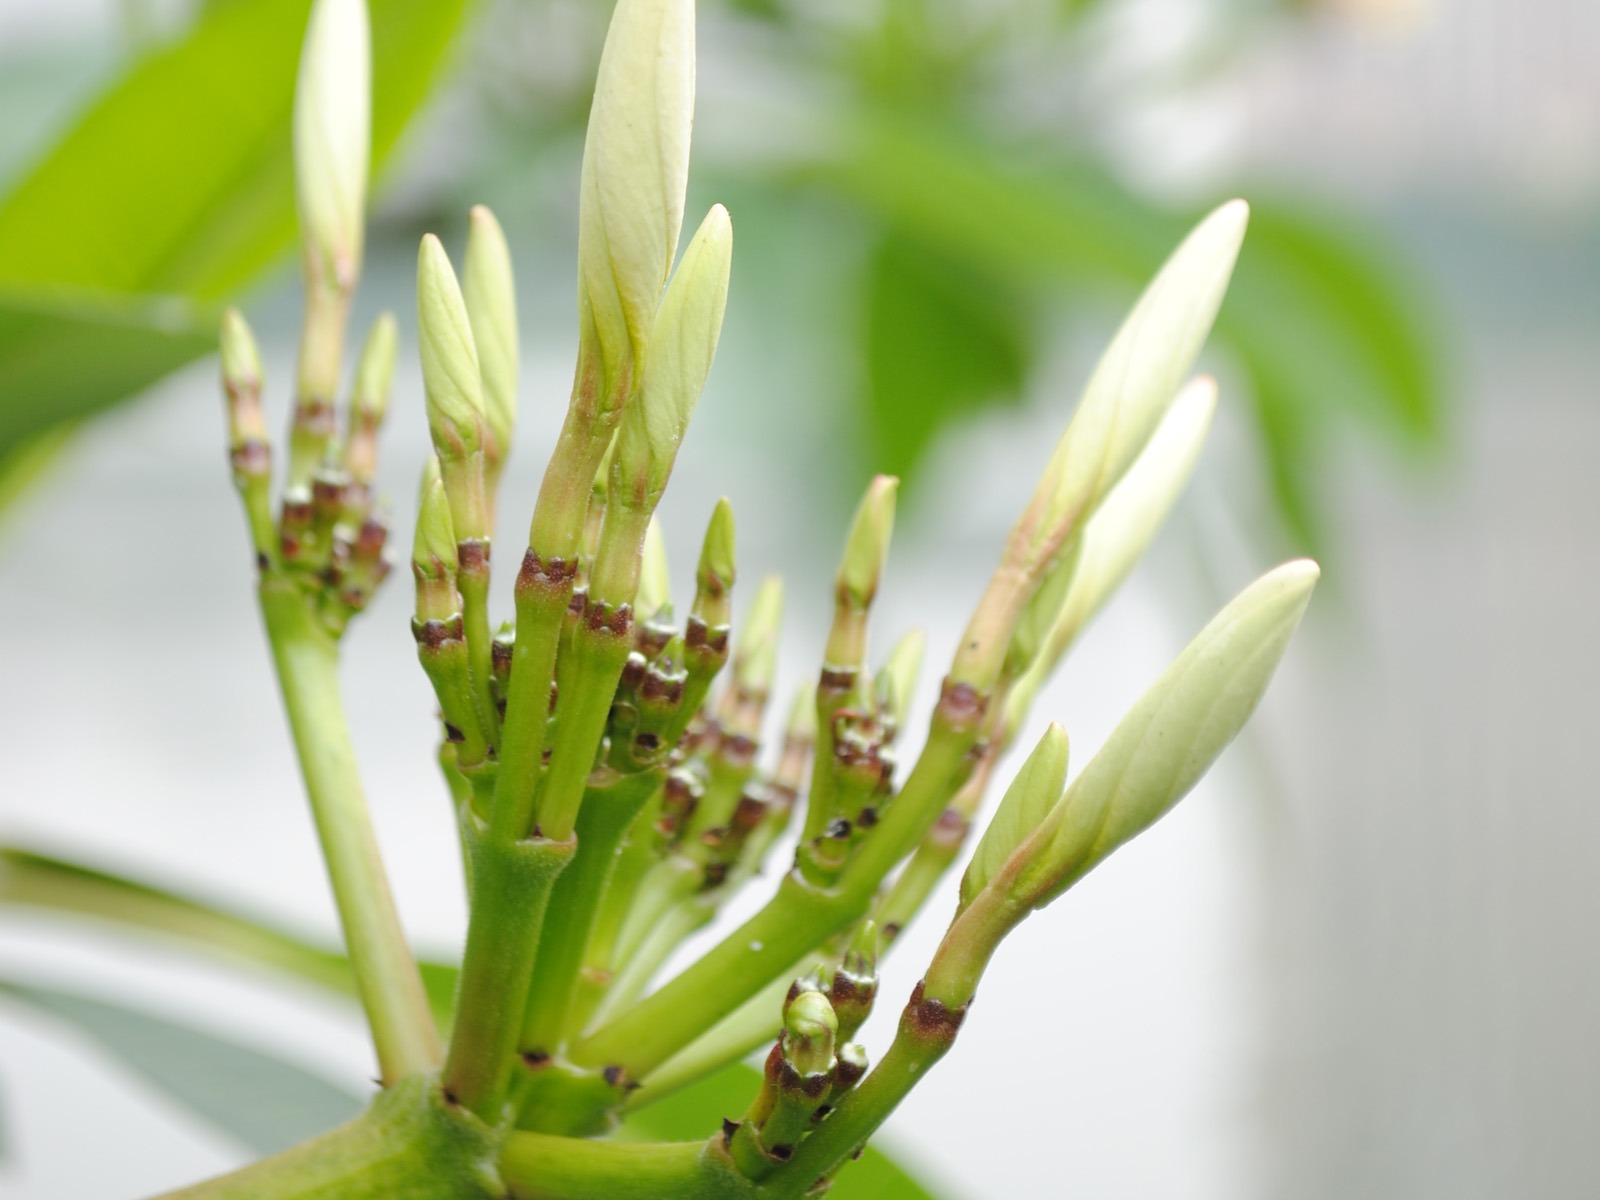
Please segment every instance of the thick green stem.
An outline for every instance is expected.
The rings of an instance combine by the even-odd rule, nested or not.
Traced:
[[[491,1131],[441,1101],[434,1078],[419,1076],[382,1095],[364,1115],[319,1137],[233,1173],[169,1194],[159,1200],[488,1200],[504,1194],[495,1171]]]
[[[445,1092],[491,1125],[501,1122],[530,983],[530,970],[536,957],[547,906],[555,881],[574,856],[575,843],[535,839],[509,843],[479,836],[469,850],[473,866],[472,914],[458,991],[457,1015],[444,1072]]]
[[[580,810],[577,824],[578,848],[572,865],[557,881],[541,941],[523,1022],[521,1049],[554,1054],[567,1032],[577,979],[597,916],[616,868],[622,840],[644,804],[660,784],[661,773],[652,771],[622,778],[610,787],[589,789]]]
[[[600,1142],[521,1132],[510,1135],[501,1158],[501,1169],[512,1196],[520,1200],[747,1200],[757,1195],[753,1186],[734,1171],[730,1162],[705,1142],[675,1143]]]
[[[275,571],[262,577],[259,597],[290,724],[358,988],[372,1032],[384,1085],[436,1068],[441,1058],[437,1035],[420,975],[399,921],[370,820],[345,719],[338,685],[336,644],[319,625],[297,584]]]

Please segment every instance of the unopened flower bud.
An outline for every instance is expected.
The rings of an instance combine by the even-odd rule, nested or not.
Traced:
[[[509,453],[516,419],[519,360],[518,322],[512,264],[504,233],[489,208],[479,205],[471,209],[463,284],[463,294],[480,368],[489,438],[485,448],[492,467],[498,468]]]
[[[599,357],[610,392],[627,379],[644,357],[661,294],[673,260],[682,223],[694,95],[694,0],[619,0],[613,15],[601,59],[587,133],[581,179],[579,249],[580,309],[583,334]]]
[[[370,40],[365,0],[315,0],[302,52],[294,108],[294,147],[298,205],[308,270],[324,286],[347,292],[353,287],[361,263],[370,142]]]
[[[645,511],[653,510],[665,488],[688,423],[708,377],[720,335],[727,298],[733,234],[726,210],[719,205],[713,207],[686,251],[666,291],[652,329],[639,396],[623,417],[615,442],[615,470],[610,501]]]

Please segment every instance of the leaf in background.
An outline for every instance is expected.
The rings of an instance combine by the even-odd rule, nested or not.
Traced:
[[[310,0],[239,0],[206,8],[186,36],[143,57],[93,103],[0,202],[0,287],[11,296],[11,337],[0,336],[0,458],[15,448],[17,438],[129,395],[211,348],[215,324],[208,314],[144,330],[77,312],[59,291],[181,296],[205,303],[222,300],[256,277],[291,243],[295,231],[290,124],[294,78]],[[370,0],[373,36],[373,155],[384,162],[433,83],[471,0]],[[56,316],[42,351],[18,322],[39,309]],[[49,366],[48,387],[41,385],[42,367]]]
[[[347,960],[342,954],[313,946],[266,923],[155,887],[85,866],[11,846],[0,846],[0,903],[89,917],[123,927],[174,938],[195,947],[280,971],[323,988],[354,996],[356,987]],[[445,1025],[453,1003],[456,968],[426,961],[420,965],[429,998],[441,1026]]]
[[[673,1093],[670,1102],[643,1108],[630,1115],[624,1127],[624,1136],[661,1141],[703,1140],[721,1127],[724,1118],[736,1118],[744,1113],[761,1085],[761,1073],[746,1064],[734,1064],[688,1087]],[[938,1200],[938,1194],[916,1180],[882,1152],[870,1146],[859,1159],[846,1167],[828,1193],[830,1200]]]
[[[178,367],[211,350],[216,336],[209,320],[202,326],[190,304],[180,300],[153,301],[106,294],[62,293],[21,295],[0,290],[0,457],[64,421],[75,421],[146,387]]]
[[[1276,481],[1285,519],[1301,542],[1314,541],[1321,508],[1312,480],[1327,423],[1352,417],[1407,449],[1430,446],[1438,439],[1442,402],[1430,337],[1396,265],[1372,238],[1288,205],[1259,203],[1244,253],[1217,326],[1219,337],[1245,366],[1255,387],[1269,475]],[[832,143],[847,148],[844,155],[799,166],[798,176],[842,193],[883,221],[981,270],[1024,282],[1130,294],[1142,287],[1195,218],[1156,210],[1119,188],[1098,168],[1041,158],[1036,152],[1005,151],[949,128],[860,110],[851,114]]]
[[[948,254],[919,237],[892,230],[881,239],[869,259],[863,332],[868,389],[868,432],[874,469],[907,478],[940,430],[997,402],[1017,402],[1031,364],[1029,321],[1009,282]]]
[[[362,1099],[301,1068],[226,1039],[113,1003],[47,988],[0,981],[0,994],[20,1000],[69,1024],[142,1079],[205,1122],[229,1134],[257,1155],[274,1154],[357,1116],[363,1105]]]

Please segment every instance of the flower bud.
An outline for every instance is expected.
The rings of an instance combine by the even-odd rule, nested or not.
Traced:
[[[893,531],[898,480],[890,476],[876,476],[869,486],[855,513],[835,581],[835,611],[824,654],[824,662],[829,670],[859,669],[866,652],[866,615],[879,586]]]
[[[509,452],[515,426],[519,369],[519,340],[514,280],[509,250],[501,227],[487,206],[477,205],[471,210],[463,283],[463,296],[478,357],[490,440],[485,448],[491,463],[498,468]]]
[[[376,436],[388,410],[397,353],[398,329],[393,313],[384,312],[374,323],[366,341],[358,364],[348,420],[346,462],[353,480],[364,489],[370,485],[375,474],[377,459]]]
[[[786,1005],[784,1012],[783,1052],[786,1060],[802,1078],[819,1076],[832,1070],[838,1025],[836,1015],[828,998],[823,992],[809,988],[800,990]]]
[[[723,498],[717,502],[705,534],[696,574],[697,589],[693,612],[705,627],[712,630],[724,627],[730,623],[732,589],[736,579],[735,535],[733,511],[727,499]]]
[[[1019,892],[1034,908],[1050,902],[1121,845],[1165,814],[1189,791],[1233,739],[1257,705],[1303,615],[1320,573],[1315,563],[1302,559],[1277,568],[1250,586],[1216,616],[1121,721],[1104,746],[1062,796],[1040,828],[1041,850],[1019,875]]]
[[[419,508],[413,548],[412,565],[417,594],[417,617],[420,622],[445,621],[461,610],[456,591],[456,577],[458,569],[457,540],[437,458],[430,455],[420,489]]]
[[[421,361],[430,430],[436,453],[445,467],[481,451],[485,426],[485,410],[479,363],[469,318],[457,279],[441,243],[430,233],[422,239],[418,268],[418,323]]]
[[[294,107],[293,133],[298,207],[308,270],[316,281],[345,293],[352,289],[360,268],[370,144],[370,40],[365,0],[317,0],[313,5],[301,58]]]
[[[778,575],[772,575],[763,580],[739,629],[733,653],[734,691],[752,698],[766,696],[775,674],[778,630],[782,618],[784,594],[783,580]]]
[[[634,372],[645,353],[663,287],[674,258],[682,223],[694,97],[694,0],[618,0],[601,58],[587,133],[581,180],[579,244],[580,316],[584,334],[603,365],[608,395]]]
[[[714,205],[687,250],[668,287],[655,320],[638,398],[624,416],[615,441],[615,475],[612,500],[645,511],[653,510],[665,488],[688,423],[708,377],[717,348],[727,299],[733,234],[726,209]]]
[[[960,886],[961,904],[963,908],[998,875],[1007,860],[1043,820],[1060,799],[1068,770],[1069,742],[1064,727],[1052,722],[1010,785],[974,852]]]

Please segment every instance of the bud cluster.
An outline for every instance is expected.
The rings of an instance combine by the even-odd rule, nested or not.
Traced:
[[[1011,783],[965,869],[958,911],[872,1075],[859,1036],[879,993],[878,961],[958,858],[1000,764],[1046,680],[1149,543],[1194,466],[1217,400],[1212,381],[1186,381],[1222,300],[1248,216],[1238,201],[1207,217],[1160,271],[1100,362],[951,659],[923,740],[901,769],[927,639],[912,631],[876,660],[868,647],[873,604],[885,579],[898,486],[889,476],[872,480],[844,537],[823,661],[789,706],[782,739],[767,742],[785,586],[776,576],[738,597],[733,509],[719,501],[706,526],[687,614],[680,622],[656,511],[717,350],[731,275],[731,220],[714,205],[678,261],[694,89],[693,0],[618,0],[600,67],[580,186],[578,345],[573,389],[516,570],[515,620],[492,624],[489,591],[497,489],[513,445],[518,393],[517,308],[510,250],[495,218],[481,205],[470,214],[463,282],[438,238],[424,237],[418,261],[418,343],[433,452],[423,474],[412,561],[417,649],[442,717],[442,753],[470,884],[471,920],[439,1095],[496,1137],[588,1138],[714,1067],[772,1042],[758,1094],[694,1162],[751,1196],[797,1197],[832,1178],[952,1042],[987,962],[1008,932],[1171,808],[1220,754],[1258,702],[1309,600],[1317,568],[1289,563],[1245,591],[1198,636],[1069,785],[1067,733],[1052,725]],[[398,336],[391,317],[376,323],[355,374],[344,438],[332,436],[330,389],[359,258],[365,155],[365,32],[346,21],[360,0],[317,0],[301,98],[317,110],[297,121],[309,305],[282,516],[271,517],[259,353],[237,312],[223,323],[223,357],[233,469],[264,571],[289,581],[335,633],[384,578],[386,529],[370,494]],[[672,979],[659,981],[665,964],[767,868],[798,810],[802,814],[766,905]]]

